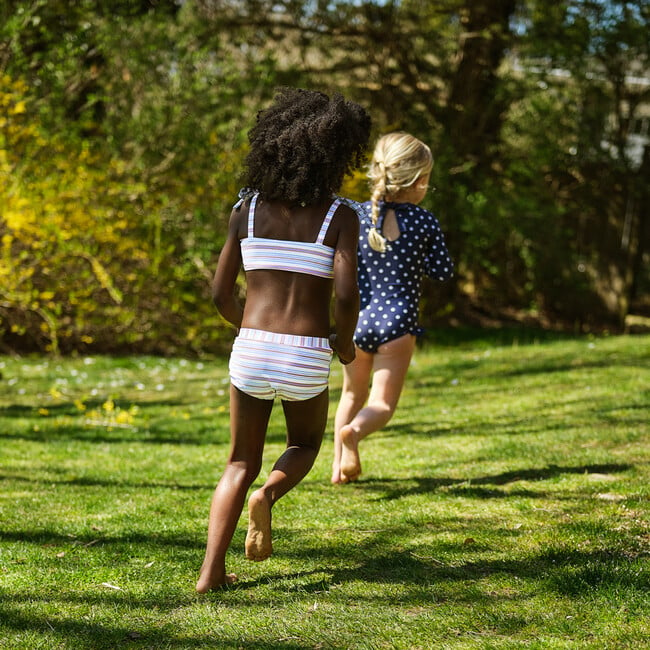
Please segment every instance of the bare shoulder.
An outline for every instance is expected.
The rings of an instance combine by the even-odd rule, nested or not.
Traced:
[[[353,241],[356,246],[356,241],[359,231],[359,223],[357,215],[355,211],[347,205],[341,204],[338,207],[331,221],[324,243],[329,246],[338,248],[351,246]]]
[[[250,199],[241,201],[234,205],[231,211],[229,219],[229,231],[234,234],[235,232],[241,238],[246,236],[247,232],[248,215]]]
[[[348,204],[342,202],[337,209],[333,218],[333,222],[341,229],[358,229],[359,220],[357,212]]]

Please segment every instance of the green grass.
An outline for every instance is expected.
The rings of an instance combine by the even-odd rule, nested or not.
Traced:
[[[227,361],[144,358],[0,358],[0,646],[4,648],[156,648],[646,648],[650,634],[650,336],[540,340],[482,335],[418,349],[398,411],[390,426],[362,442],[363,480],[348,486],[330,486],[331,426],[315,468],[300,486],[278,503],[274,511],[274,555],[265,563],[250,563],[243,557],[244,516],[227,557],[228,569],[240,575],[235,587],[199,598],[193,590],[203,553],[209,502],[229,448]],[[261,481],[284,445],[282,408],[275,406],[269,431]],[[331,417],[340,391],[341,367],[333,366]]]

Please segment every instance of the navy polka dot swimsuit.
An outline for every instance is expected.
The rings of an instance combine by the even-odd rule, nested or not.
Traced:
[[[453,275],[453,267],[438,220],[428,211],[411,203],[381,203],[377,229],[381,233],[386,210],[392,208],[395,212],[400,234],[395,240],[386,242],[388,248],[382,253],[373,250],[368,243],[368,232],[372,226],[370,201],[357,206],[360,223],[360,233],[358,251],[359,283],[361,299],[361,309],[353,341],[361,350],[372,353],[382,344],[398,338],[408,333],[417,335],[422,332],[418,325],[418,313],[422,277],[426,275],[437,280],[446,280]]]

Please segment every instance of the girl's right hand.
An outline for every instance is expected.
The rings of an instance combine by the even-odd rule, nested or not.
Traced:
[[[356,355],[354,343],[351,343],[346,349],[340,348],[336,333],[332,333],[329,337],[329,342],[331,347],[338,357],[340,362],[344,365],[346,365],[354,361]]]

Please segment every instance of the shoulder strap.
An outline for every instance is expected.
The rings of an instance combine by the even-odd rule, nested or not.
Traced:
[[[330,206],[323,222],[317,238],[316,243],[322,245],[326,234],[334,214],[338,208],[341,202],[340,198],[336,198]]]
[[[248,237],[254,237],[254,216],[257,198],[258,198],[258,194],[256,192],[252,197],[249,205],[248,220]]]

